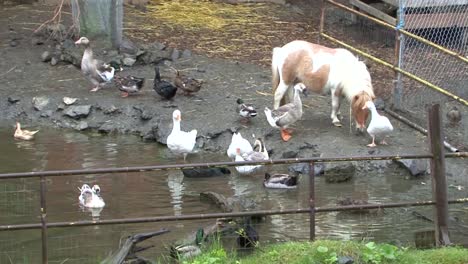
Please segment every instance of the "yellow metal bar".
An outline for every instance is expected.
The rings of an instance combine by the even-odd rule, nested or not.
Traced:
[[[324,33],[321,33],[321,37],[322,36],[351,50],[357,53],[378,63],[388,67],[403,74],[408,77],[417,81],[443,94],[467,106],[468,106],[468,101],[441,88],[429,82],[394,65],[385,61],[375,57],[367,53],[353,47]]]
[[[362,13],[332,0],[324,0],[327,2],[338,7],[365,18],[370,20],[378,24],[391,29],[399,32],[407,36],[415,39],[421,42],[439,50],[452,56],[453,56],[466,63],[468,63],[468,58],[463,56],[456,52],[445,48],[430,41],[402,29],[396,28],[395,26],[383,21]]]

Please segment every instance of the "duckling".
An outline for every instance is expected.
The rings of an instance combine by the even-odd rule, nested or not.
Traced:
[[[238,113],[242,118],[243,116],[242,122],[247,122],[252,118],[256,116],[257,116],[257,112],[254,106],[251,104],[244,103],[244,101],[240,98],[238,98],[237,101],[237,109]]]
[[[140,78],[133,76],[129,75],[125,77],[117,76],[115,76],[115,80],[119,85],[119,90],[122,91],[121,97],[128,97],[130,93],[131,94],[135,94],[139,92],[142,88],[143,87],[145,82],[145,78]]]
[[[268,121],[271,126],[276,128],[280,128],[282,140],[288,142],[291,138],[291,131],[287,129],[287,128],[301,118],[303,113],[302,108],[302,102],[299,93],[302,92],[307,97],[307,91],[306,86],[302,83],[297,83],[294,87],[294,97],[293,102],[283,105],[276,109],[270,110],[267,106],[264,111]]]
[[[79,188],[80,192],[79,201],[80,205],[87,208],[101,208],[105,206],[105,203],[103,199],[94,191],[98,190],[100,194],[100,187],[96,185],[91,188],[86,184],[84,184],[81,188]]]
[[[34,135],[40,130],[31,131],[27,130],[22,130],[19,122],[16,122],[16,128],[14,134],[14,138],[17,139],[26,140],[30,140],[34,139]]]
[[[182,90],[184,93],[184,95],[190,95],[199,91],[200,90],[203,83],[203,80],[201,80],[190,77],[183,75],[181,75],[177,69],[173,68],[176,72],[176,74],[174,80],[174,84],[177,88]]]
[[[171,151],[178,154],[182,153],[184,157],[185,162],[187,154],[192,152],[194,148],[196,142],[197,130],[195,129],[189,132],[181,131],[180,127],[181,117],[181,113],[178,109],[173,112],[173,128],[170,134],[167,139],[167,145]]]
[[[249,216],[244,218],[244,223],[242,228],[237,231],[238,235],[237,240],[238,245],[242,248],[251,248],[257,246],[257,244],[259,240],[259,236],[257,232],[253,227],[251,224],[251,217]]]
[[[153,88],[160,96],[167,100],[171,99],[175,96],[178,88],[171,83],[167,81],[163,80],[161,80],[160,71],[158,66],[156,66],[155,69],[155,77],[154,81]]]
[[[460,122],[462,118],[461,113],[457,107],[455,106],[454,106],[447,112],[446,116],[449,121],[451,125],[455,125]]]
[[[236,155],[235,160],[236,162],[241,161],[259,161],[268,160],[269,158],[268,152],[261,141],[257,139],[254,144],[254,151],[241,155],[240,148],[236,148]],[[235,167],[239,174],[245,174],[243,175],[252,174],[264,166],[262,165],[244,165],[242,166],[237,166]]]
[[[182,243],[178,245],[174,245],[170,247],[170,256],[175,259],[180,259],[193,257],[199,255],[201,252],[200,246],[204,239],[204,230],[203,228],[199,228],[196,233],[195,236],[195,240],[184,243]]]
[[[103,84],[110,82],[113,78],[115,72],[115,68],[110,65],[103,62],[94,58],[93,51],[90,45],[89,39],[85,37],[81,37],[78,41],[75,42],[76,45],[81,45],[85,46],[85,50],[82,58],[81,65],[81,70],[83,74],[95,87],[89,91],[94,92],[99,90]]]
[[[288,189],[296,188],[297,186],[297,176],[291,176],[287,174],[276,174],[270,175],[269,173],[265,173],[265,176],[263,184],[266,188]]]
[[[380,144],[388,145],[385,141],[385,136],[393,131],[393,127],[388,118],[384,116],[382,116],[378,113],[374,104],[372,101],[367,101],[362,109],[369,109],[371,112],[371,119],[367,129],[367,131],[372,138],[372,143],[367,145],[369,147],[376,147],[375,141],[375,137],[382,137]]]
[[[229,146],[227,152],[227,154],[233,161],[236,157],[236,148],[240,148],[241,155],[254,151],[250,143],[247,139],[243,138],[240,132],[237,133],[233,133],[230,145]]]

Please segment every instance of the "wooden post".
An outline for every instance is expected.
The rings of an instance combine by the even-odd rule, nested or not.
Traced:
[[[436,203],[435,210],[436,208],[435,223],[435,236],[437,246],[443,246],[451,244],[450,242],[448,230],[448,195],[445,171],[445,151],[443,143],[443,132],[441,128],[441,120],[440,105],[436,104],[431,106],[428,113],[428,121],[430,146],[430,150],[433,156],[433,157],[430,161],[431,168],[433,196]]]
[[[41,176],[40,179],[40,194],[41,218],[42,230],[41,228],[42,246],[42,262],[43,264],[47,264],[48,262],[48,256],[47,235],[46,214],[46,184],[46,180],[45,176]]]
[[[315,184],[314,180],[315,176],[314,166],[314,162],[310,162],[309,165],[309,195],[310,221],[310,239],[311,241],[315,240]]]

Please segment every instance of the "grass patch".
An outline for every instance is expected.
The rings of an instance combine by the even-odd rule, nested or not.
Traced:
[[[273,264],[278,263],[299,264],[328,264],[337,263],[338,258],[346,256],[353,259],[354,263],[371,264],[385,264],[389,263],[408,264],[459,264],[468,263],[468,249],[457,247],[451,247],[427,250],[421,250],[402,248],[387,244],[378,244],[371,242],[357,242],[349,241],[345,242],[339,241],[322,240],[313,242],[289,242],[270,245],[264,247],[258,248],[254,254],[244,257],[240,257],[235,254],[227,253],[218,243],[212,248],[208,249],[202,254],[192,259],[183,261],[184,264],[198,264],[205,263],[216,264],[220,263],[233,264],[260,264],[264,263]]]

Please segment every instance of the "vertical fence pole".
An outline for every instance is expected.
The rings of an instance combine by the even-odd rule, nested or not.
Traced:
[[[401,110],[402,102],[401,103],[402,97],[402,86],[401,73],[395,70],[395,77],[393,91],[393,108],[396,109]],[[395,30],[395,57],[394,66],[400,68],[402,67],[402,62],[404,37],[399,30]],[[399,5],[397,16],[397,23],[396,28],[398,29],[404,26],[404,16],[405,18],[403,2],[404,1],[400,0]]]
[[[432,179],[432,186],[434,199],[436,203],[435,229],[436,241],[436,245],[439,246],[449,245],[450,241],[448,231],[448,195],[445,171],[445,157],[443,141],[443,132],[441,128],[441,120],[440,105],[436,104],[431,106],[428,113],[428,123],[429,130],[430,150],[434,158],[430,159]]]
[[[310,239],[311,241],[315,240],[315,184],[314,180],[315,176],[314,166],[314,162],[310,162],[309,165],[309,197],[310,217]]]
[[[47,264],[48,262],[47,232],[46,219],[46,196],[45,198],[46,192],[46,177],[41,175],[40,180],[40,196],[41,214],[42,234],[41,232],[42,238],[42,262],[43,264]]]

